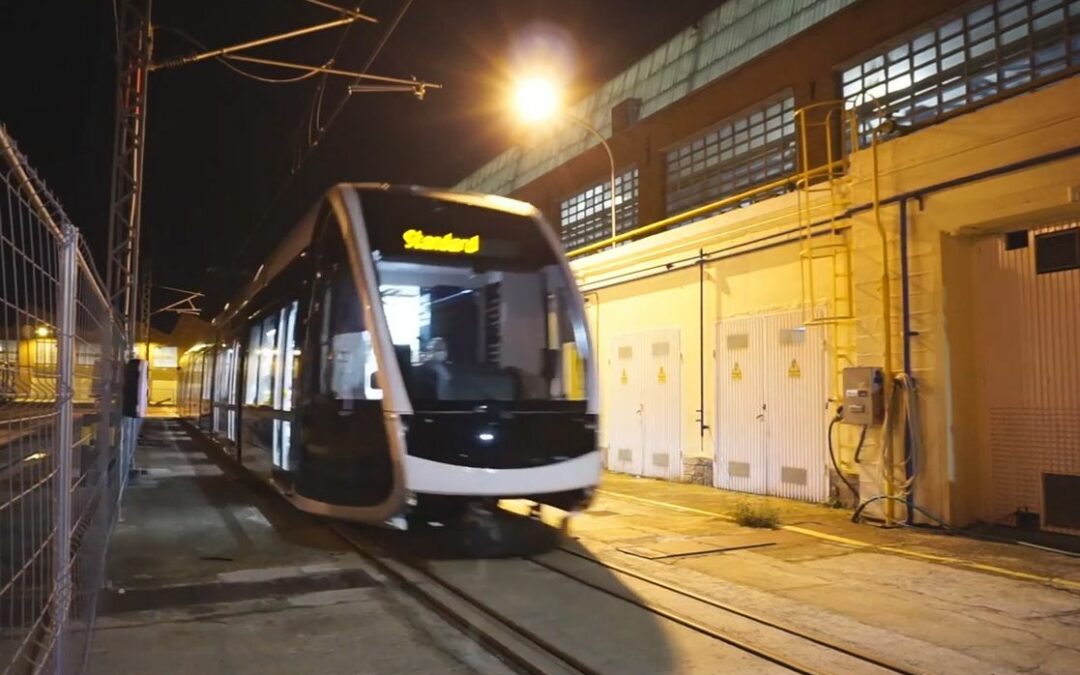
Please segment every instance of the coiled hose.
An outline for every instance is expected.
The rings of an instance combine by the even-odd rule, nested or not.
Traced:
[[[833,430],[836,424],[842,420],[842,407],[840,407],[834,417],[830,422],[827,433],[829,454],[831,462],[837,474],[849,489],[854,497],[858,498],[858,488],[849,481],[840,467],[836,457],[833,440]],[[868,425],[863,425],[854,455],[854,459],[857,464],[860,460],[860,456],[866,436]]]

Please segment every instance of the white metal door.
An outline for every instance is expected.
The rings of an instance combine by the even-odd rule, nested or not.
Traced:
[[[681,382],[680,333],[676,328],[643,333],[644,361],[643,385],[644,391],[643,422],[644,426],[644,474],[651,477],[673,479],[681,478],[681,445],[680,404]]]
[[[611,400],[609,428],[609,458],[608,465],[612,470],[638,475],[642,474],[644,462],[643,453],[643,347],[644,342],[640,333],[615,337],[612,342],[611,383]]]
[[[768,466],[765,441],[765,405],[762,370],[762,326],[759,318],[744,318],[719,322],[717,329],[718,340],[716,349],[717,375],[716,456],[714,464],[715,483],[718,488],[765,494],[767,487]]]
[[[823,340],[823,327],[804,327],[802,311],[762,316],[764,335],[764,395],[768,464],[767,494],[808,501],[824,501],[828,496],[826,433],[828,409],[827,354]]]

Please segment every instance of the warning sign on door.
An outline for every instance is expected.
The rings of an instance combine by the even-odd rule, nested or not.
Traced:
[[[788,370],[788,374],[790,378],[801,378],[801,369],[796,359],[792,359],[791,364]]]
[[[663,366],[660,366],[657,376],[657,381],[662,384],[666,382],[666,374]]]
[[[731,374],[731,380],[738,381],[742,379],[742,371],[737,361],[733,367]]]
[[[620,379],[620,383],[624,385],[628,383],[628,378],[627,373],[625,369],[623,369],[621,373]]]

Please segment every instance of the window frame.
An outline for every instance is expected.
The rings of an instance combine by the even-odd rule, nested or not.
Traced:
[[[610,238],[611,208],[607,194],[611,189],[610,175],[606,180],[593,183],[559,200],[559,238],[564,250],[571,251]],[[638,227],[640,192],[640,171],[637,164],[632,164],[616,171],[615,191],[617,199],[622,198],[622,203],[616,203],[616,233],[620,234]],[[572,220],[566,220],[570,214],[579,214]]]
[[[904,116],[894,119],[906,132],[923,128],[1073,75],[1080,73],[1080,0],[995,0],[970,3],[940,16],[839,64],[834,69],[839,90],[845,102],[882,87],[889,98],[890,69],[894,78],[907,77],[909,86],[897,90],[899,97],[885,104],[888,111],[904,111]],[[877,117],[869,116],[859,122],[860,146],[868,146]],[[917,103],[935,98],[934,113],[920,118],[915,109]],[[1039,54],[1058,46],[1062,49],[1061,58],[1038,62]],[[1035,24],[1060,9],[1063,15],[1060,21],[1038,28]],[[1017,14],[1021,8],[1025,9],[1025,16],[1001,26],[998,18]],[[1016,31],[1022,25],[1027,31],[1003,44],[1000,36]],[[1021,75],[1005,76],[1007,66],[1022,62]],[[928,68],[932,63],[934,72],[918,80],[913,79],[919,69]],[[975,87],[978,79],[993,74],[993,83]],[[857,110],[871,105],[860,100],[856,105],[845,104],[845,109]],[[866,77],[881,72],[882,80],[867,84]],[[971,50],[983,47],[989,40],[993,47],[973,55]],[[959,55],[962,59],[943,68],[943,61]],[[1059,38],[1055,41],[1046,40],[1055,28]],[[931,50],[934,55],[927,60],[916,61]],[[1069,33],[1070,21],[1077,25],[1077,32]],[[867,66],[877,60],[881,62],[868,72]],[[861,89],[849,91],[848,87],[857,83]],[[1039,74],[1057,63],[1061,67]],[[908,70],[897,67],[906,60]],[[849,79],[848,74],[857,69],[859,73]],[[990,32],[979,32],[991,25]],[[943,54],[942,45],[948,45]]]
[[[785,89],[740,110],[709,126],[662,149],[664,173],[665,213],[670,217],[718,200],[730,197],[794,174],[797,170],[798,148],[794,93],[790,87]],[[716,212],[728,211],[790,190],[782,186],[732,205]],[[762,132],[759,136],[751,130],[760,123]],[[755,147],[751,142],[762,137],[764,142]],[[779,104],[778,116],[769,111]],[[778,131],[780,135],[770,140],[770,134]],[[673,169],[684,173],[673,177]],[[752,178],[755,173],[761,173],[760,180]],[[746,150],[739,153],[738,148],[745,144]],[[701,218],[686,220],[683,225]],[[779,170],[774,167],[779,159]],[[730,147],[724,147],[728,138]]]

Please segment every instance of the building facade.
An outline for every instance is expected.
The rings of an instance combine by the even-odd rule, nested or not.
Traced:
[[[901,3],[884,0],[729,0],[573,108],[608,137],[618,166],[615,199],[620,237],[612,247],[607,159],[585,131],[566,125],[542,144],[509,150],[461,182],[460,188],[507,194],[535,203],[558,225],[587,300],[595,340],[602,401],[602,441],[610,469],[814,501],[862,502],[875,517],[963,525],[986,520],[1080,535],[1080,213],[1080,0],[992,0]],[[850,400],[846,422],[831,424],[846,394],[875,388],[874,370],[863,387],[851,367],[879,368],[885,415],[863,424]]]

